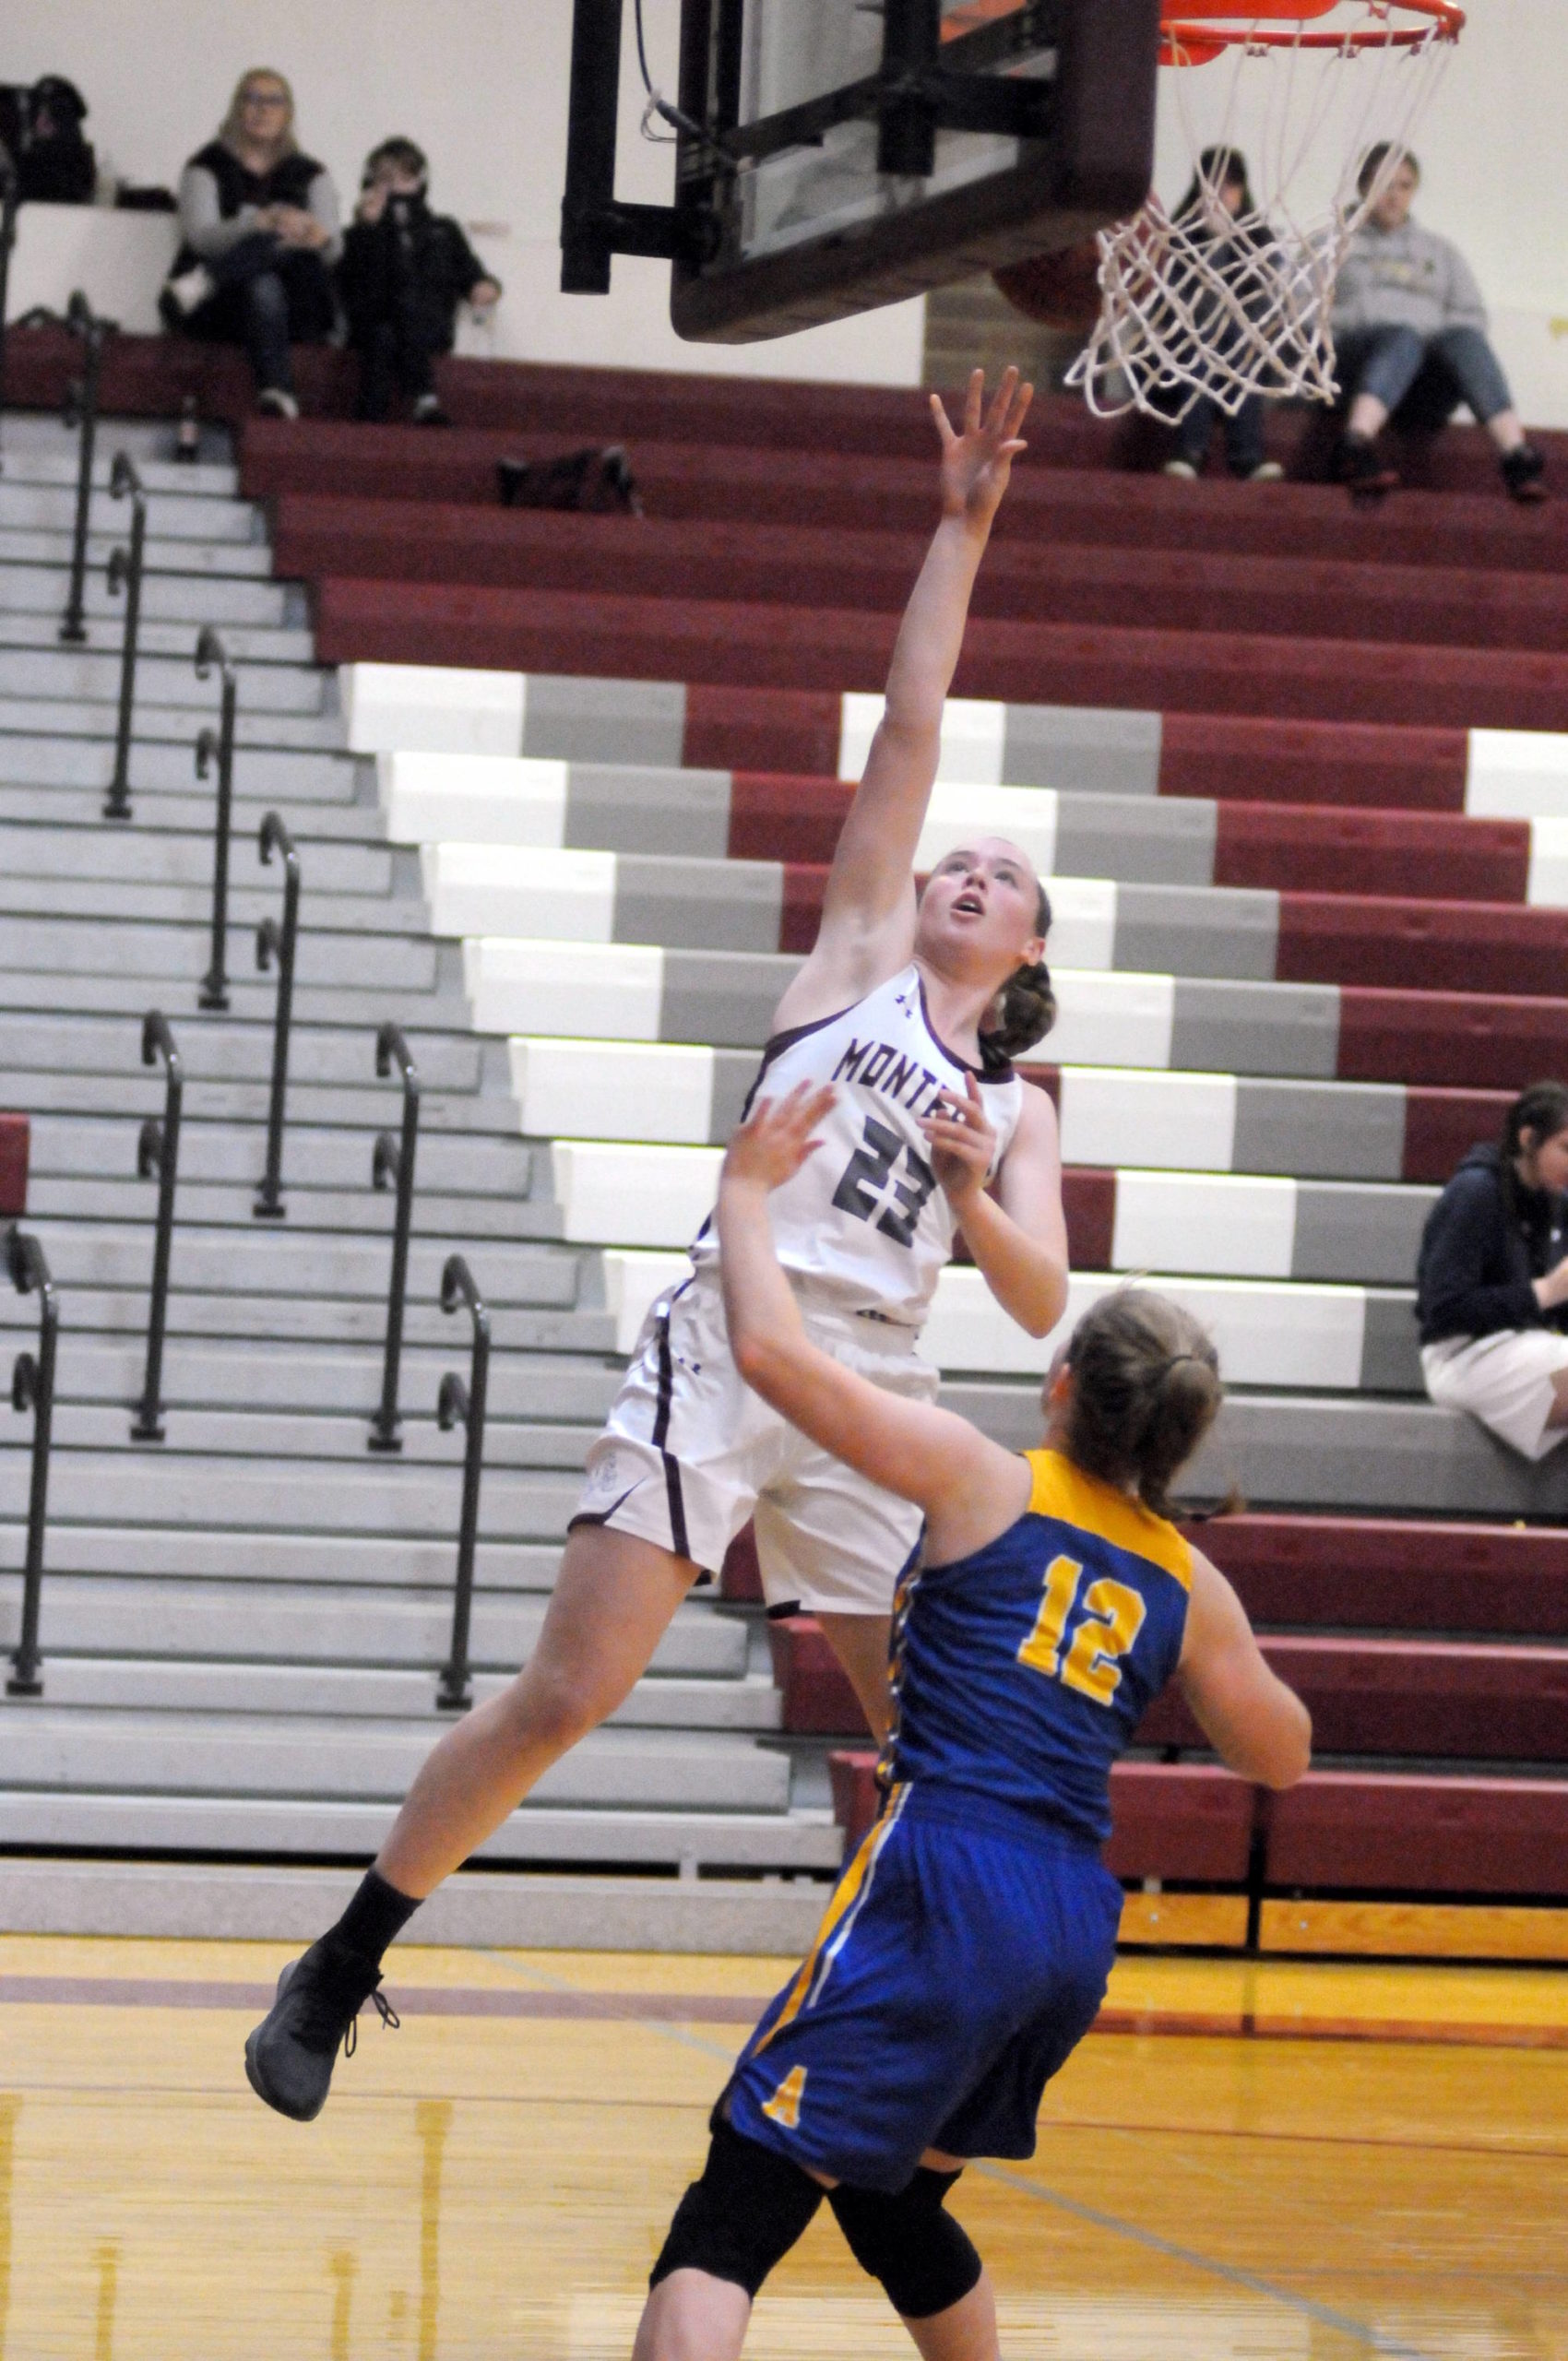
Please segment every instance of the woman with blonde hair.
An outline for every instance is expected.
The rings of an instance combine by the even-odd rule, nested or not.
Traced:
[[[244,344],[256,374],[258,408],[290,419],[297,416],[290,343],[324,340],[336,324],[337,311],[330,273],[342,249],[338,196],[327,168],[302,151],[294,136],[294,98],[286,78],[270,69],[253,68],[239,79],[219,135],[186,162],[178,189],[183,244],[163,291],[161,309],[169,327],[208,340]]]

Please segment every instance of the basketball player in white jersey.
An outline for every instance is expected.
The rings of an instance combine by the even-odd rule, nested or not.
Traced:
[[[1041,1037],[1053,1014],[1043,955],[1050,906],[1028,859],[1009,842],[982,836],[939,862],[917,905],[912,866],[937,767],[943,706],[959,655],[970,593],[1032,395],[1010,369],[988,409],[975,372],[959,433],[931,397],[941,449],[942,517],[903,619],[888,676],[885,709],[832,862],[816,945],[779,1003],[761,1070],[776,1096],[803,1082],[837,1085],[830,1145],[771,1200],[775,1242],[816,1344],[885,1388],[929,1399],[938,1378],[915,1349],[937,1280],[958,1230],[1000,1305],[1033,1335],[1046,1335],[1065,1311],[1067,1273],[1055,1115],[1047,1095],[1020,1082],[1008,1059]],[[340,1922],[285,1972],[273,2011],[245,2046],[251,2083],[279,2111],[308,2120],[325,2103],[338,2045],[377,1985],[382,1952],[422,1899],[506,1818],[551,1764],[617,1707],[642,1674],[687,1590],[719,1569],[730,1543],[752,1517],[769,1608],[816,1615],[878,1736],[885,1729],[887,1633],[894,1588],[919,1539],[920,1513],[810,1442],[741,1382],[727,1343],[712,1223],[693,1246],[693,1275],[654,1307],[588,1472],[555,1588],[533,1657],[507,1691],[455,1724],[425,1762],[382,1853]]]

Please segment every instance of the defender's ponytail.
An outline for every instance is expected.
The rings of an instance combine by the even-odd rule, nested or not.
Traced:
[[[1149,1511],[1170,1517],[1169,1486],[1211,1427],[1223,1400],[1216,1348],[1202,1325],[1181,1307],[1148,1290],[1124,1287],[1105,1297],[1080,1320],[1067,1349],[1073,1384],[1065,1440],[1067,1455],[1088,1474],[1120,1489],[1134,1491]]]

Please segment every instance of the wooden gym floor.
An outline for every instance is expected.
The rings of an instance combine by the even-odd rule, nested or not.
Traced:
[[[705,2117],[753,2013],[792,1962],[398,1949],[391,1988],[405,2011],[396,2036],[369,2013],[321,2121],[298,2128],[267,2114],[244,2087],[240,2049],[286,1952],[259,1945],[0,1938],[0,2361],[610,2361],[628,2355],[646,2272],[705,2142]],[[956,2201],[998,2279],[1007,2355],[1068,2361],[1568,2361],[1568,1979],[1554,1971],[1134,1959],[1119,1964],[1103,2022],[1048,2094],[1033,2164],[971,2170]],[[758,2304],[747,2352],[760,2361],[872,2361],[913,2351],[823,2214]]]

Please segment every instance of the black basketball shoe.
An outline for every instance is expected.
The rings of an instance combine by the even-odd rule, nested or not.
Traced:
[[[367,1999],[373,2002],[385,2025],[396,2029],[399,2020],[378,1988],[382,1975],[374,1964],[324,1937],[282,1971],[269,2015],[247,2036],[244,2057],[247,2078],[258,2096],[279,2112],[300,2122],[315,2119],[327,2100],[339,2043],[348,2057],[356,2049],[358,2014]]]

